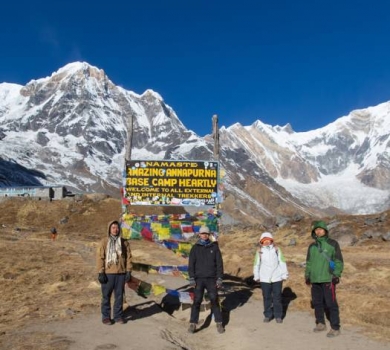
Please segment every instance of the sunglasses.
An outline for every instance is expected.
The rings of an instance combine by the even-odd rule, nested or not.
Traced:
[[[273,240],[269,239],[265,239],[265,240],[260,241],[260,244],[264,244],[268,242],[271,243],[273,243]]]

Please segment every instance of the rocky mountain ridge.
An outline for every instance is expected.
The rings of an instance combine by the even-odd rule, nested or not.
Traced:
[[[76,191],[107,193],[118,197],[128,138],[128,130],[132,127],[131,159],[172,159],[213,160],[213,139],[211,135],[201,137],[185,127],[173,110],[158,93],[148,90],[139,95],[115,85],[102,70],[83,62],[67,64],[49,77],[34,80],[23,86],[5,83],[0,84],[0,186],[63,184]],[[258,120],[250,126],[234,125],[220,128],[220,149],[219,160],[225,172],[225,199],[222,206],[233,221],[260,222],[270,217],[300,214],[313,216],[343,212],[353,214],[366,214],[384,211],[390,207],[390,102],[353,112],[320,129],[296,134],[289,124],[283,127],[267,125]]]

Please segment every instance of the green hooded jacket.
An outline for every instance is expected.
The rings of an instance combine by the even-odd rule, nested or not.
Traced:
[[[318,221],[313,224],[311,236],[315,241],[308,248],[306,260],[305,279],[309,279],[311,283],[326,283],[331,282],[333,277],[341,277],[344,264],[340,246],[336,240],[329,238],[326,224],[322,221]],[[317,237],[315,234],[315,229],[321,227],[327,232],[323,237]],[[334,270],[330,266],[330,261],[334,262]]]

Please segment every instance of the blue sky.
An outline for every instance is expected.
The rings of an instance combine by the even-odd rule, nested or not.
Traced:
[[[237,122],[247,126],[258,120],[271,125],[284,125],[289,122],[295,131],[305,131],[320,128],[355,109],[363,108],[388,101],[390,96],[390,1],[384,0],[295,0],[224,0],[151,0],[147,1],[117,0],[106,1],[74,0],[26,1],[4,1],[0,15],[0,81],[25,85],[29,80],[45,77],[68,63],[76,61],[85,61],[104,70],[114,83],[139,94],[148,89],[158,92],[175,111],[186,127],[203,136],[212,130],[211,118],[213,114],[219,115],[219,125],[229,126]]]

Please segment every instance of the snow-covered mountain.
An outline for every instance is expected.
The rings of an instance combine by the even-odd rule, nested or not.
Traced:
[[[0,186],[61,184],[80,191],[106,192],[118,196],[124,162],[129,123],[132,119],[133,134],[131,152],[132,159],[212,159],[214,142],[210,134],[202,138],[186,128],[171,108],[158,93],[148,90],[140,95],[117,86],[109,80],[104,71],[85,63],[76,62],[67,65],[48,77],[31,81],[25,86],[6,83],[0,84]],[[349,213],[358,214],[378,212],[390,208],[390,101],[377,106],[355,111],[320,129],[297,134],[288,126],[271,126],[258,121],[250,126],[235,125],[220,128],[220,162],[226,173],[226,198],[223,205],[231,216],[253,222],[278,215],[315,214],[340,210]]]

